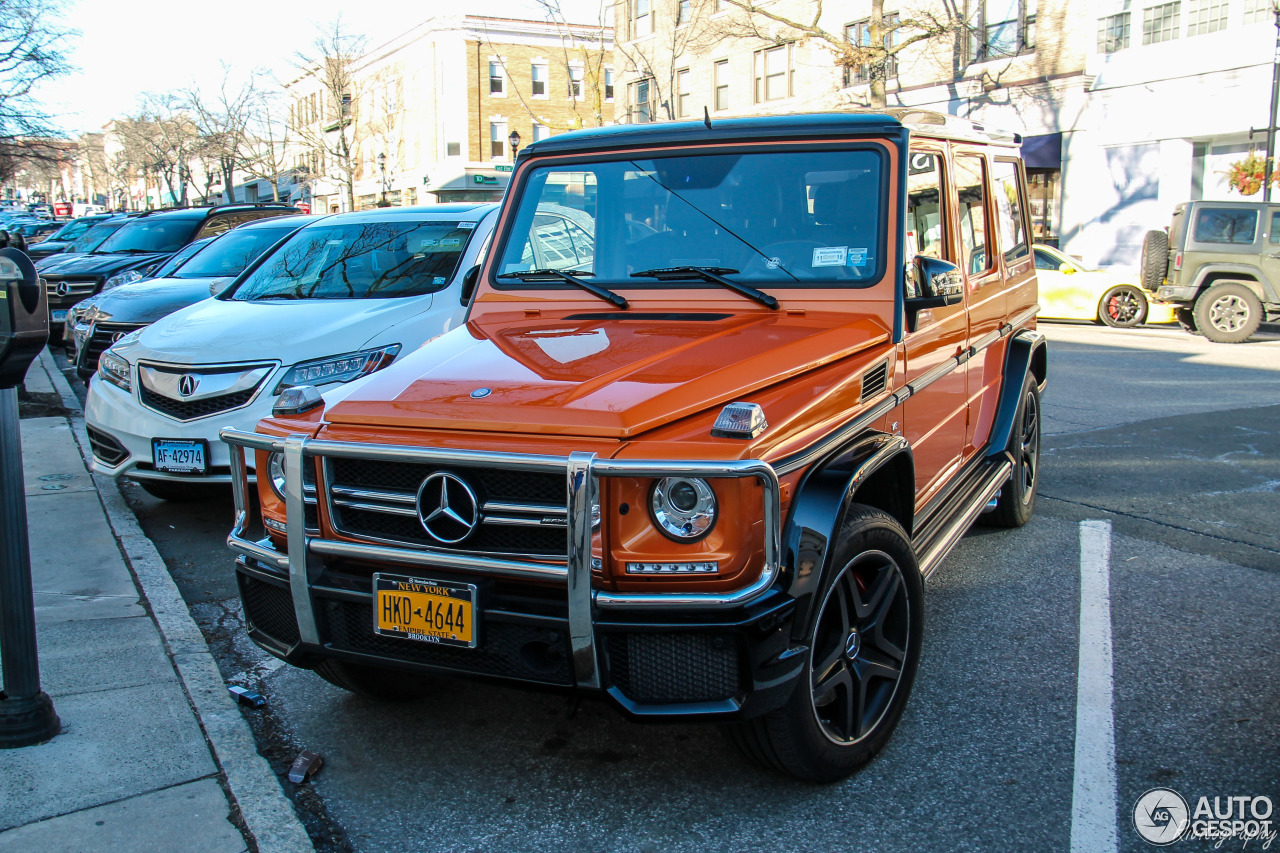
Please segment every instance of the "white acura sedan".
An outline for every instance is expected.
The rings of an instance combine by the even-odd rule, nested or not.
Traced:
[[[211,484],[230,482],[229,448],[217,436],[224,425],[250,431],[269,412],[280,393],[291,385],[336,386],[381,369],[403,355],[464,321],[466,310],[462,279],[481,254],[498,216],[497,204],[448,204],[417,208],[387,208],[331,216],[301,228],[243,272],[228,289],[125,336],[103,353],[89,388],[86,417],[96,472],[135,479],[151,495],[173,501],[208,496]]]

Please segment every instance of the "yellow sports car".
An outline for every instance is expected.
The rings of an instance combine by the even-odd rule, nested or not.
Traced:
[[[1114,327],[1132,327],[1144,323],[1176,323],[1175,306],[1155,301],[1138,286],[1136,270],[1094,268],[1049,246],[1036,244],[1034,249],[1039,287],[1040,317],[1046,319],[1063,319],[1096,321]]]

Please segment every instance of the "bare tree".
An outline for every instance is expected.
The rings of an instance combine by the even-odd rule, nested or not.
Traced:
[[[709,28],[712,35],[755,39],[772,44],[801,41],[813,42],[831,52],[835,65],[850,72],[859,71],[869,82],[869,106],[880,110],[887,105],[886,87],[887,70],[900,54],[914,46],[934,40],[949,40],[960,43],[966,27],[963,15],[954,0],[941,0],[936,4],[885,16],[883,0],[872,0],[864,38],[858,43],[848,38],[844,32],[835,32],[823,26],[824,3],[820,0],[802,5],[809,15],[787,15],[780,5],[769,0],[720,0],[731,11]]]
[[[244,140],[241,147],[242,155],[241,168],[252,177],[270,181],[273,193],[273,200],[280,201],[280,185],[283,179],[294,174],[287,164],[287,151],[291,140],[289,123],[282,117],[287,114],[287,109],[282,102],[284,97],[277,90],[257,89],[246,105],[248,109]]]
[[[210,95],[192,87],[182,93],[182,100],[191,117],[199,137],[194,148],[195,156],[202,162],[205,179],[203,195],[206,199],[217,176],[222,178],[224,200],[228,203],[234,202],[235,172],[244,159],[243,147],[247,140],[247,129],[253,100],[258,94],[252,82],[246,82],[236,88],[231,85],[229,69],[224,66],[224,75],[219,89]]]
[[[139,100],[138,114],[115,121],[116,132],[126,146],[132,163],[144,172],[157,176],[157,186],[162,180],[171,200],[182,207],[187,205],[191,175],[190,162],[196,155],[199,139],[197,126],[184,109],[184,100],[175,93],[145,93]]]
[[[313,45],[313,53],[297,55],[301,79],[309,79],[318,85],[317,114],[304,121],[298,120],[295,110],[294,132],[297,141],[311,156],[307,159],[317,164],[316,169],[340,184],[347,198],[348,209],[355,209],[354,186],[368,132],[368,124],[361,121],[360,108],[364,101],[365,83],[355,72],[355,65],[364,55],[365,38],[348,31],[340,16],[319,33]]]
[[[0,155],[6,147],[19,146],[24,138],[55,136],[47,111],[37,98],[37,90],[43,83],[69,73],[71,66],[64,58],[68,53],[70,38],[74,32],[59,25],[64,6],[61,0],[0,0]]]
[[[687,4],[676,1],[669,4],[654,4],[650,15],[671,13],[670,26],[653,26],[653,38],[641,40],[616,39],[616,49],[649,85],[649,98],[643,108],[651,120],[660,117],[669,120],[678,117],[677,71],[686,52],[699,48],[724,37],[741,37],[752,33],[740,31],[719,32],[709,27],[710,15],[716,9],[714,0],[691,0]],[[659,112],[659,116],[654,115],[655,109]]]
[[[96,202],[98,195],[107,189],[109,182],[109,173],[105,154],[103,133],[87,133],[81,135],[77,143],[76,161],[79,166],[80,183],[73,194],[87,201]]]

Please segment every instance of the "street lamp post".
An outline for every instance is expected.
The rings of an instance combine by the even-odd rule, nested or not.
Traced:
[[[381,195],[378,207],[386,207],[390,205],[387,199],[386,162],[386,153],[379,153],[377,160],[381,173]]]
[[[514,163],[520,145],[521,137],[517,130],[512,130],[508,138],[512,152],[512,162]]]
[[[1273,2],[1272,8],[1277,34],[1276,51],[1273,57],[1273,76],[1269,109],[1269,121],[1267,131],[1267,147],[1264,162],[1263,199],[1264,203],[1270,201],[1271,180],[1275,165],[1274,152],[1277,117],[1277,95],[1280,88],[1280,2]]]

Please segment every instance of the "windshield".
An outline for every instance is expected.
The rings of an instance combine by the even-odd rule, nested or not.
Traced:
[[[214,238],[206,238],[202,240],[193,241],[171,256],[153,272],[151,277],[156,279],[170,277],[183,263],[208,245]]]
[[[233,230],[214,240],[187,261],[179,266],[173,274],[174,278],[192,278],[236,276],[268,249],[298,226],[292,223],[284,223],[277,227],[262,227],[246,230]]]
[[[326,298],[381,298],[415,296],[440,290],[451,280],[474,223],[444,222],[419,222],[398,220],[357,224],[318,225],[300,230],[247,277],[229,298],[236,300]]]
[[[672,287],[670,275],[663,281],[634,279],[634,274],[692,267],[708,269],[734,280],[783,285],[820,283],[857,286],[878,280],[883,270],[883,159],[878,149],[859,149],[717,154],[576,164],[572,167],[545,167],[533,170],[521,195],[522,203],[498,266],[502,287],[519,287],[510,274],[542,269],[590,273],[596,283],[614,287]]]
[[[107,239],[123,227],[129,220],[118,220],[102,222],[94,226],[78,238],[69,248],[68,252],[91,252]]]
[[[160,218],[142,217],[131,221],[96,248],[95,253],[119,253],[138,252],[173,253],[188,243],[201,223],[199,219],[166,217]]]
[[[79,219],[66,224],[54,235],[54,239],[61,241],[69,241],[74,240],[84,234],[96,224],[102,221],[100,219]]]

